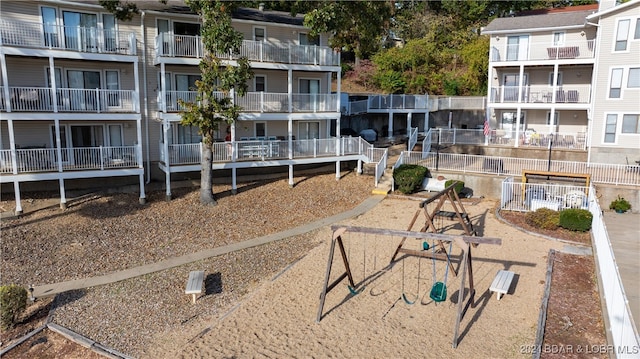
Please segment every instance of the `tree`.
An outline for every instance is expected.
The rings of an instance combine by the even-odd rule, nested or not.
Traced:
[[[197,0],[190,0],[186,3],[201,17],[202,23],[201,35],[204,49],[206,54],[200,62],[202,76],[200,80],[196,82],[197,92],[196,102],[190,103],[182,102],[183,107],[181,125],[198,127],[202,138],[200,200],[202,204],[213,205],[217,204],[214,198],[212,182],[212,149],[215,133],[222,124],[231,124],[238,119],[241,108],[233,103],[233,95],[243,96],[247,90],[247,82],[253,75],[246,57],[238,57],[235,66],[223,64],[218,55],[232,53],[238,55],[242,44],[243,35],[231,26],[231,12],[233,3],[221,1]]]

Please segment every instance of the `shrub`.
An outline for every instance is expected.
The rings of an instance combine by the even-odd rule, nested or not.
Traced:
[[[20,286],[11,284],[13,285],[6,285],[0,286],[0,326],[4,329],[9,329],[13,327],[19,315],[26,309],[27,299],[27,290]]]
[[[560,213],[559,224],[562,227],[569,230],[576,231],[585,232],[591,230],[593,215],[588,210],[582,209],[566,209]]]
[[[540,208],[535,211],[527,212],[525,219],[526,223],[536,228],[546,229],[550,230],[554,230],[559,227],[559,223],[560,213],[551,209],[545,208]]]
[[[455,185],[454,189],[456,193],[460,194],[463,189],[465,184],[463,181],[455,180],[447,180],[445,183],[445,188],[449,187],[452,183],[457,181],[456,185]]]
[[[398,190],[404,194],[409,194],[415,192],[421,185],[429,170],[426,167],[418,165],[411,165],[403,164],[396,168],[393,173],[393,178],[395,183],[398,187]]]

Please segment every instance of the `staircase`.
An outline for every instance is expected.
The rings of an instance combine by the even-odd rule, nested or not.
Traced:
[[[384,195],[388,194],[391,190],[392,186],[393,166],[397,161],[401,153],[406,150],[406,143],[401,144],[391,145],[386,149],[388,150],[387,165],[385,169],[384,173],[380,179],[377,187],[372,190],[372,194],[377,194]],[[363,173],[375,175],[375,166],[372,164],[366,164],[363,167]]]

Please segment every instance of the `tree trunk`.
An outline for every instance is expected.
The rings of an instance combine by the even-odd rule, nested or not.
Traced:
[[[202,147],[201,174],[200,200],[202,204],[209,205],[218,205],[214,198],[212,184],[212,150],[211,145],[205,144],[203,143]]]

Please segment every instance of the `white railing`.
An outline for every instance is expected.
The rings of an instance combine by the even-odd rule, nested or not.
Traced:
[[[96,147],[62,148],[60,152],[61,154],[61,166],[63,171],[68,170],[87,170],[140,167],[142,165],[138,161],[138,146],[112,146],[110,147]],[[0,173],[13,173],[15,167],[16,173],[31,172],[48,172],[59,171],[59,160],[57,148],[39,148],[35,149],[15,149],[16,166],[14,166],[11,150],[0,150]]]
[[[384,172],[387,166],[388,153],[388,149],[384,148],[386,149],[382,149],[383,153],[379,161],[377,161],[375,169],[375,187],[377,187],[379,183],[380,178],[384,175]],[[376,149],[379,150],[381,149]]]
[[[562,185],[554,184],[541,184],[514,182],[513,180],[506,180],[502,182],[501,207],[502,210],[516,211],[528,212],[526,211],[534,211],[540,208],[546,208],[558,211],[570,208],[588,209],[588,199],[589,187],[583,186]]]
[[[81,52],[136,55],[136,40],[134,32],[123,32],[115,30],[106,30],[93,27],[63,26],[31,22],[0,20],[0,40],[2,45],[50,49],[57,49]]]
[[[428,95],[389,94],[391,95],[371,95],[368,99],[368,110],[401,109],[422,109],[429,110],[428,101]]]
[[[520,133],[518,144],[521,147],[545,148],[558,149],[573,149],[586,150],[586,133],[582,132],[572,133],[564,132],[544,133],[540,133],[530,130],[528,130]],[[430,129],[427,136],[431,142],[441,145],[483,145],[485,141],[484,130],[478,129],[437,128],[438,129]],[[515,135],[515,130],[510,131],[502,130],[491,130],[488,139],[488,144],[495,145],[513,146],[516,144]],[[423,151],[428,152],[425,147],[423,146]]]
[[[340,156],[359,155],[366,156],[368,162],[380,162],[385,149],[374,149],[372,145],[359,137],[344,137],[339,139],[340,150],[336,153],[336,138],[300,140],[292,141],[294,158],[311,158],[335,156],[338,152]],[[230,142],[224,142],[214,143],[212,147],[214,162],[228,162],[232,160],[232,149],[236,160],[248,160],[259,161],[283,159],[289,158],[289,140],[284,140],[253,139]],[[201,163],[201,143],[195,144],[175,144],[169,145],[169,165],[189,165]],[[167,163],[167,157],[164,151],[164,145],[160,142],[160,157],[163,162]]]
[[[408,151],[412,151],[415,146],[417,142],[418,134],[418,129],[419,128],[415,127],[416,128],[410,127],[409,131],[408,142]]]
[[[253,62],[263,62],[318,65],[327,66],[339,66],[339,54],[328,47],[322,46],[297,45],[290,43],[273,43],[262,41],[243,40],[239,54],[216,54],[220,58],[233,60],[242,56],[246,57]],[[198,58],[202,58],[204,54],[201,36],[179,35],[175,35],[163,33],[156,36],[156,56]]]
[[[576,59],[585,59],[594,58],[595,50],[595,40],[588,40],[584,40],[567,42],[562,45],[555,45],[549,42],[536,42],[529,44],[527,49],[523,49],[518,45],[500,45],[500,47],[492,47],[490,56],[492,62],[509,61],[555,60]]]
[[[555,95],[552,86],[544,85],[531,85],[523,86],[519,102],[518,100],[519,86],[500,86],[491,88],[491,93],[490,102],[495,103],[514,103],[518,102],[525,103],[573,103],[588,104],[590,101],[591,89],[591,85],[564,85],[556,89]]]
[[[339,112],[338,103],[338,94],[292,94],[292,112]]]
[[[433,130],[429,129],[425,135],[424,140],[423,138],[422,149],[423,157],[426,157],[427,154],[431,152],[432,142],[432,138]]]
[[[166,91],[165,102],[165,112],[177,112],[185,110],[184,106],[181,105],[181,101],[191,103],[196,102],[197,96],[197,91]]]
[[[592,183],[602,183],[618,185],[625,185],[640,186],[640,166],[564,161],[505,157],[444,153],[430,153],[425,156],[422,152],[405,152],[398,160],[402,163],[423,165],[429,168],[467,173],[475,173],[514,176],[520,176],[523,169],[541,171],[576,173],[590,173]]]
[[[68,88],[60,88],[56,89],[56,96],[52,99],[52,90],[49,88],[35,87],[10,87],[9,90],[11,101],[11,111],[20,112],[54,112],[54,103],[56,103],[58,112],[90,112],[94,113],[109,112],[134,112],[138,111],[138,100],[135,91],[129,90],[82,89]]]
[[[637,350],[640,346],[640,338],[631,313],[619,270],[603,217],[603,213],[595,195],[595,189],[592,185],[589,192],[589,210],[593,216],[592,226],[591,230],[598,268],[598,272],[602,286],[609,326],[614,348],[619,348],[627,351],[623,353],[616,350],[617,358],[637,358]]]
[[[289,112],[289,98],[287,93],[250,92],[241,97],[240,96],[236,97],[236,104],[241,107],[243,112],[268,112],[284,113]]]

